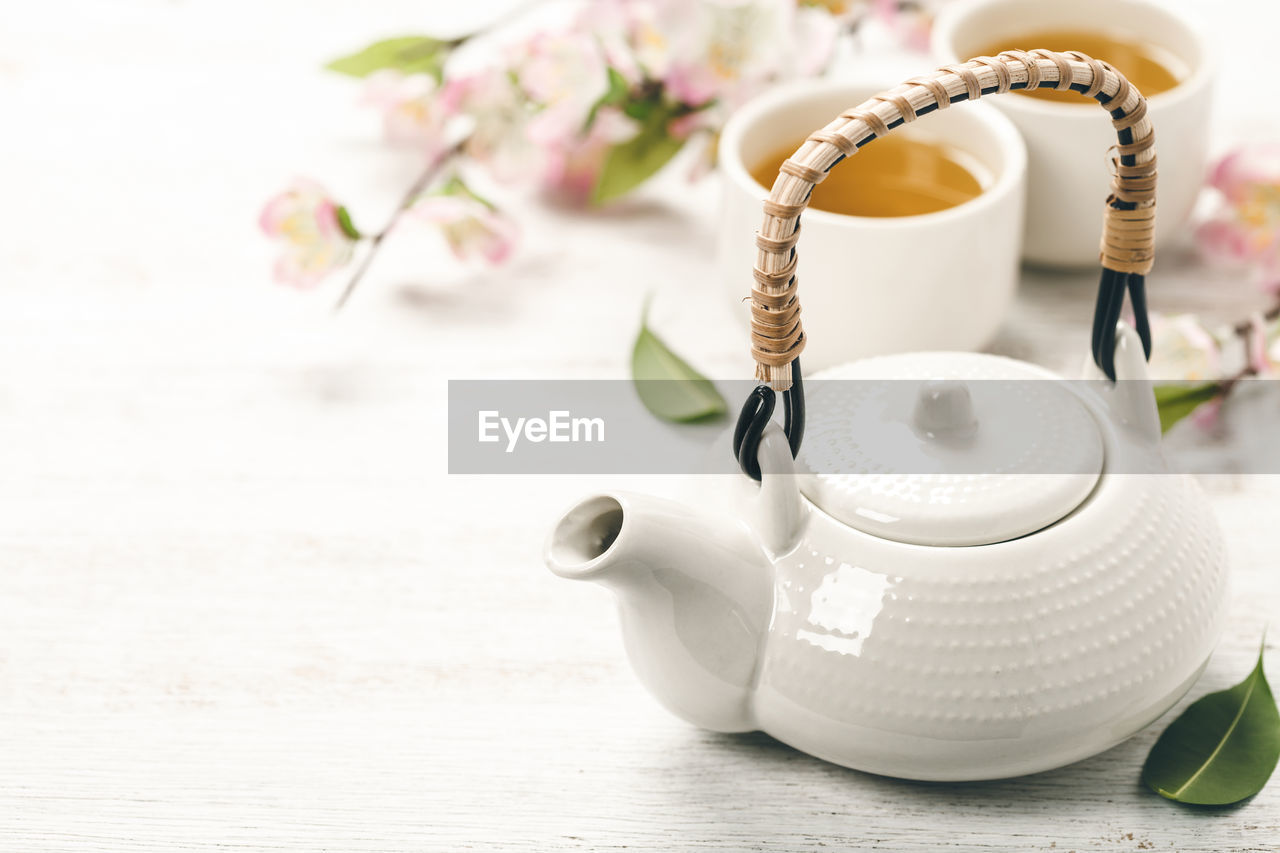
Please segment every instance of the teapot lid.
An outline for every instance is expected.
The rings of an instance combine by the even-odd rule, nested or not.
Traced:
[[[1092,491],[1103,469],[1104,451],[1100,429],[1082,400],[1052,373],[1025,362],[980,353],[908,353],[863,360],[818,373],[809,384],[809,422],[797,466],[804,495],[823,511],[844,523],[875,536],[919,545],[954,546],[990,544],[1017,538],[1049,526],[1077,508]]]

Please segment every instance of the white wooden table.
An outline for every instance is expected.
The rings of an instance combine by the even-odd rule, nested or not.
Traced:
[[[367,38],[449,22],[459,30],[493,12],[493,4],[245,2],[135,0],[7,9],[0,37],[0,680],[0,849],[16,851],[659,849],[1280,850],[1280,782],[1238,809],[1193,812],[1141,790],[1137,771],[1162,723],[1110,752],[1068,768],[1024,779],[969,785],[920,785],[844,771],[757,736],[720,736],[690,729],[645,696],[627,667],[606,593],[555,579],[539,565],[539,543],[557,508],[593,485],[574,478],[450,478],[445,471],[445,385],[447,378],[623,376],[644,293],[657,284],[656,325],[706,372],[728,378],[748,375],[741,328],[710,282],[714,181],[669,206],[652,193],[602,217],[543,211],[527,217],[529,250],[498,276],[458,270],[427,276],[441,250],[431,241],[395,240],[344,315],[330,317],[331,292],[301,296],[268,283],[270,248],[254,234],[257,205],[295,171],[320,176],[372,222],[381,218],[412,165],[375,145],[376,118],[355,108],[353,88],[314,69]],[[1237,568],[1230,628],[1193,697],[1235,682],[1249,670],[1265,620],[1280,615],[1280,484],[1273,478],[1210,481]],[[1088,322],[1092,277],[1033,275],[995,348],[1064,369],[1077,365]],[[1152,303],[1234,317],[1253,303],[1246,284],[1208,280],[1175,257],[1153,276]],[[1261,13],[1224,69],[1237,80],[1269,56],[1274,7],[1234,0],[1210,8]]]

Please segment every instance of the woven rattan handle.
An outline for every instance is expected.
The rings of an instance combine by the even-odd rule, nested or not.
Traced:
[[[1147,116],[1147,99],[1110,65],[1077,52],[1005,51],[997,57],[979,57],[914,79],[868,100],[811,135],[783,165],[764,205],[764,221],[757,235],[757,253],[752,294],[751,338],[757,378],[779,392],[791,388],[791,365],[805,345],[796,286],[796,244],[800,235],[800,216],[808,204],[813,187],[841,160],[856,153],[859,147],[928,112],[988,94],[1040,87],[1075,91],[1097,100],[1110,113],[1118,138],[1111,191],[1106,203],[1101,248],[1105,301],[1100,293],[1099,306],[1113,303],[1109,289],[1128,283],[1136,299],[1152,262],[1156,171],[1153,130]],[[1110,350],[1099,360],[1098,321],[1095,317],[1095,359],[1101,363],[1110,357]],[[1114,301],[1114,315],[1119,317],[1119,301]]]

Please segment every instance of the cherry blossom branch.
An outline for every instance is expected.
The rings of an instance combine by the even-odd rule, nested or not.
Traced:
[[[584,4],[559,25],[525,29],[505,48],[476,56],[477,63],[452,62],[453,55],[547,0],[513,0],[514,8],[485,27],[450,38],[418,34],[385,38],[326,64],[327,69],[365,81],[364,101],[382,112],[384,134],[390,141],[434,147],[446,139],[455,120],[472,126],[471,137],[485,144],[469,145],[464,157],[501,183],[517,180],[537,185],[546,198],[568,205],[605,205],[631,192],[665,167],[694,135],[712,136],[730,112],[765,81],[820,75],[828,68],[846,24],[873,11],[899,34],[921,35],[928,20],[923,0],[865,0],[837,4],[795,0],[797,10],[788,23],[749,2],[710,16],[691,31],[682,6],[718,6],[713,1],[635,0],[620,4]],[[385,239],[406,211],[439,230],[456,259],[499,264],[511,255],[519,225],[461,181],[445,183],[440,170],[454,165],[442,158],[428,163],[381,231],[357,229],[347,208],[315,181],[300,178],[267,201],[258,221],[263,234],[280,244],[273,277],[279,282],[310,290],[341,268],[353,269],[332,310],[341,311],[368,272]],[[696,178],[712,168],[711,146],[705,146],[689,176]],[[804,62],[783,61],[794,51]]]
[[[1228,395],[1240,381],[1249,377],[1258,375],[1260,368],[1252,358],[1248,358],[1244,367],[1235,375],[1224,380],[1220,384],[1222,397]],[[1232,327],[1233,334],[1242,340],[1245,347],[1249,347],[1254,335],[1265,334],[1253,321],[1245,321]],[[1280,318],[1280,304],[1278,304],[1259,316],[1263,325]]]
[[[1215,335],[1207,330],[1191,314],[1175,318],[1164,334],[1170,337],[1168,344],[1174,349],[1173,365],[1188,358],[1199,359],[1205,367],[1218,375],[1217,359],[1228,344],[1238,341],[1244,350],[1243,366],[1230,375],[1223,375],[1211,381],[1186,384],[1190,378],[1180,383],[1157,385],[1155,389],[1162,427],[1165,432],[1179,421],[1194,414],[1200,427],[1207,428],[1216,423],[1223,406],[1241,382],[1254,377],[1275,377],[1280,367],[1280,348],[1268,352],[1274,332],[1270,327],[1280,316],[1280,303],[1265,311],[1253,314],[1249,319],[1223,329]],[[1181,372],[1188,373],[1185,363]],[[1194,331],[1188,330],[1188,322]]]
[[[1252,322],[1246,321],[1233,326],[1232,330],[1236,336],[1244,336],[1252,333],[1254,327]],[[1261,319],[1265,324],[1280,318],[1280,304],[1278,304],[1261,315]]]
[[[1245,366],[1233,375],[1216,381],[1217,393],[1219,398],[1226,398],[1242,380],[1259,375],[1260,367],[1247,357]],[[1252,336],[1262,333],[1253,319],[1236,324],[1230,330],[1233,336],[1241,340],[1246,348],[1250,345]],[[1280,318],[1280,303],[1257,316],[1264,325]]]
[[[423,172],[416,178],[406,191],[386,224],[380,231],[368,236],[369,244],[364,257],[353,272],[333,309],[335,313],[342,309],[369,268],[383,241],[414,202],[444,170],[461,150],[464,141],[458,143],[430,160]]]

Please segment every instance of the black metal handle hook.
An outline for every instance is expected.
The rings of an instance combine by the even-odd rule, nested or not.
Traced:
[[[756,481],[762,480],[758,459],[759,445],[765,429],[772,418],[776,405],[776,393],[766,384],[761,384],[754,389],[743,406],[734,430],[733,441],[733,450],[740,468],[747,476]],[[784,413],[784,429],[793,459],[797,455],[803,439],[806,418],[803,382],[799,358],[791,362],[792,382],[791,388],[783,393]]]
[[[1152,348],[1152,342],[1145,290],[1145,276],[1137,273],[1122,273],[1103,267],[1099,286],[1092,328],[1092,353],[1094,362],[1111,381],[1116,381],[1115,365],[1116,325],[1120,318],[1126,290],[1129,294],[1135,321],[1135,327],[1143,345],[1145,357],[1149,360]]]
[[[1151,358],[1152,340],[1145,291],[1145,276],[1135,273],[1121,273],[1104,267],[1101,277],[1093,321],[1092,338],[1092,354],[1095,363],[1111,381],[1116,381],[1115,364],[1116,328],[1123,306],[1125,294],[1129,294],[1135,320],[1135,328],[1142,342],[1146,358]],[[754,389],[741,410],[733,435],[733,450],[741,470],[753,480],[761,480],[758,458],[759,443],[776,407],[776,393],[766,384],[761,384]],[[797,456],[803,439],[806,417],[804,389],[800,358],[791,362],[792,387],[783,393],[784,411],[784,429],[793,458]]]

